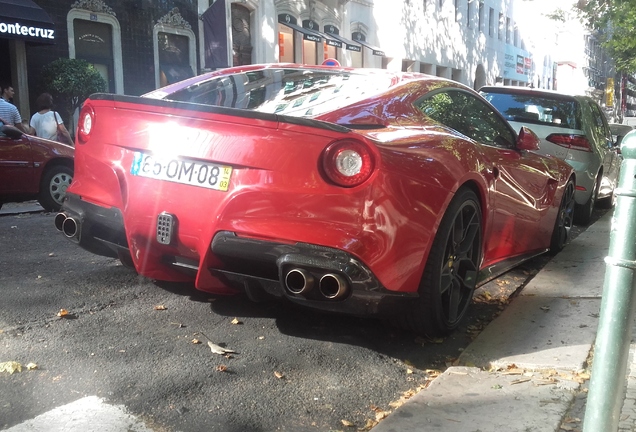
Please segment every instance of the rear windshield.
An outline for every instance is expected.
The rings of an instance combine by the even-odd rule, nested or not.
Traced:
[[[511,94],[492,92],[481,92],[482,96],[495,106],[507,120],[532,124],[540,124],[571,129],[581,129],[579,104],[575,100],[569,99],[563,99],[556,97],[522,94]]]
[[[373,75],[336,71],[293,69],[267,69],[214,77],[194,84],[162,97],[163,99],[234,108],[245,109],[269,113],[277,113],[300,117],[313,117],[351,104],[359,100],[388,89],[391,85],[392,76],[383,74]]]

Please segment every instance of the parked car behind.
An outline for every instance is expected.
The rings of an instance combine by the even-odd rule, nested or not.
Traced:
[[[445,334],[457,327],[469,307],[475,287],[524,260],[548,251],[558,252],[568,239],[574,204],[574,175],[571,167],[559,159],[535,154],[539,139],[525,127],[516,132],[497,111],[473,90],[459,83],[427,75],[376,70],[281,64],[241,66],[198,76],[139,97],[110,94],[93,94],[84,104],[79,117],[76,176],[54,225],[73,241],[92,252],[121,259],[146,277],[160,280],[193,282],[198,289],[219,294],[245,293],[254,300],[269,295],[314,308],[336,312],[385,315],[402,326],[427,335]]]
[[[74,171],[74,147],[68,145],[26,134],[11,126],[2,126],[0,136],[0,208],[3,203],[37,200],[46,211],[59,211],[68,187],[71,183]]]
[[[575,222],[582,225],[589,225],[594,207],[597,203],[606,208],[613,206],[614,200],[614,190],[617,185],[621,160],[605,115],[593,99],[586,96],[573,96],[550,91],[520,87],[500,86],[488,86],[480,89],[480,93],[501,112],[514,127],[529,126],[541,139],[539,154],[552,155],[564,160],[574,167],[576,174],[576,198]]]
[[[610,123],[609,125],[616,148],[620,150],[620,145],[625,135],[633,130],[635,126],[624,124]]]

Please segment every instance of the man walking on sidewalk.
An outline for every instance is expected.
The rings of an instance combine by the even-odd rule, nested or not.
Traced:
[[[0,86],[1,95],[0,102],[0,122],[7,125],[14,126],[24,133],[31,133],[31,131],[22,124],[22,119],[17,107],[8,101],[13,98],[14,92],[13,87],[7,83],[2,83]]]

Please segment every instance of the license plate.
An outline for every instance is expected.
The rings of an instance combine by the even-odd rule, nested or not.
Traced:
[[[228,166],[211,163],[205,163],[181,158],[169,159],[162,159],[158,158],[154,155],[147,154],[135,151],[130,173],[133,175],[196,186],[217,190],[224,191],[228,190],[232,167]]]

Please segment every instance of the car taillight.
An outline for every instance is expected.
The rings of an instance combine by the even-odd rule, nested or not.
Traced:
[[[586,137],[582,135],[566,134],[552,134],[545,138],[548,141],[563,147],[568,148],[573,150],[577,150],[589,152],[593,152],[589,141]]]
[[[353,187],[359,185],[369,178],[373,171],[375,165],[373,156],[369,148],[361,142],[352,140],[341,140],[330,144],[324,151],[322,161],[323,168],[328,178],[339,186],[348,187]]]
[[[89,138],[92,130],[94,126],[95,119],[95,115],[93,110],[91,106],[87,105],[82,108],[80,114],[78,124],[78,135],[80,143],[86,142]]]

